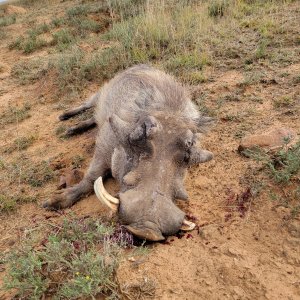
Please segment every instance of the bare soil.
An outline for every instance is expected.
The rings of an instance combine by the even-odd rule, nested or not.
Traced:
[[[132,261],[127,260],[122,262],[117,275],[121,287],[143,280],[153,280],[157,288],[154,299],[300,299],[300,217],[289,218],[290,210],[270,200],[269,190],[275,187],[267,180],[258,194],[250,198],[245,212],[241,211],[236,203],[229,201],[244,192],[263,178],[255,172],[258,168],[255,162],[240,155],[237,151],[241,135],[265,132],[276,126],[282,126],[293,129],[299,136],[300,132],[299,110],[290,114],[286,108],[274,109],[273,100],[281,95],[292,95],[299,101],[299,84],[295,85],[291,84],[292,77],[299,75],[300,63],[298,57],[298,62],[287,66],[261,66],[270,80],[262,81],[241,88],[244,76],[241,70],[223,69],[209,69],[211,81],[192,88],[194,98],[206,94],[208,108],[218,111],[218,121],[214,127],[203,139],[203,145],[216,155],[213,161],[190,169],[185,182],[191,201],[177,203],[185,212],[196,219],[197,229],[182,236],[169,237],[166,242],[150,244],[150,253],[145,257]],[[79,155],[84,158],[81,169],[86,169],[93,153],[95,129],[86,134],[65,140],[58,138],[55,132],[59,125],[58,116],[61,112],[55,100],[51,98],[51,91],[47,91],[47,95],[41,95],[41,82],[21,86],[11,73],[12,67],[16,62],[23,61],[33,56],[47,56],[47,51],[41,50],[29,56],[15,50],[9,50],[6,43],[0,42],[0,111],[4,112],[9,106],[20,106],[27,102],[33,106],[30,112],[31,117],[17,124],[7,124],[1,131],[0,148],[3,161],[9,163],[21,157],[19,151],[9,154],[3,152],[16,138],[33,134],[37,137],[33,145],[26,150],[26,154],[34,163],[48,158],[52,164],[70,167],[73,158]],[[41,223],[53,219],[59,219],[71,213],[81,216],[101,216],[109,213],[92,194],[72,207],[60,213],[48,212],[41,208],[41,203],[50,196],[56,188],[62,171],[57,168],[54,181],[41,188],[24,187],[17,179],[8,186],[6,181],[0,182],[1,191],[10,191],[14,189],[23,189],[24,194],[39,194],[37,203],[21,204],[15,212],[0,214],[0,252],[8,252],[20,243],[26,231],[33,230]],[[19,24],[12,24],[7,29],[11,40],[27,29]],[[227,101],[219,107],[218,100],[226,95],[237,93],[243,101]],[[97,85],[93,83],[83,93],[77,103],[97,90]],[[110,190],[118,190],[111,179],[107,184]],[[0,299],[10,299],[10,294],[0,294]],[[0,270],[0,280],[4,276],[5,270]],[[288,77],[279,77],[284,73],[288,73]],[[231,118],[227,116],[232,114],[237,118]],[[262,101],[253,101],[254,97]]]

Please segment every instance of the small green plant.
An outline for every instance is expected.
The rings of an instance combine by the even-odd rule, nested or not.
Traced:
[[[39,58],[32,58],[34,59],[29,59],[25,61],[17,62],[13,67],[11,72],[13,77],[17,78],[19,82],[19,83],[23,85],[32,83],[44,76],[47,70],[47,62],[45,59]]]
[[[290,148],[285,147],[274,154],[269,154],[262,150],[258,148],[253,150],[246,150],[245,155],[261,163],[263,167],[266,171],[269,176],[274,182],[275,184],[279,184],[283,192],[280,194],[271,191],[272,198],[278,202],[280,202],[280,204],[291,208],[293,213],[299,212],[300,203],[299,202],[299,187],[295,187],[293,183],[299,179],[300,169],[300,141],[293,146],[289,147]],[[288,143],[288,139],[286,142]]]
[[[65,24],[65,19],[63,18],[55,18],[51,21],[51,25],[55,27],[59,27]]]
[[[15,198],[12,197],[1,193],[0,196],[0,212],[6,212],[13,211],[16,207],[17,204]]]
[[[26,183],[32,186],[33,187],[40,187],[47,183],[48,182],[53,179],[54,175],[53,171],[50,166],[49,162],[45,161],[41,161],[40,163],[34,164],[33,165],[28,163],[28,164],[21,174],[21,178],[22,182]]]
[[[228,1],[226,0],[212,0],[214,1],[210,1],[208,8],[208,13],[210,17],[220,17],[224,16],[226,9],[228,5]]]
[[[292,179],[299,174],[300,168],[300,145],[299,141],[296,145],[286,150],[280,150],[272,159],[272,160],[267,163],[271,175],[277,183],[287,184]]]
[[[56,31],[53,35],[53,44],[56,45],[59,50],[62,51],[68,48],[70,44],[74,43],[75,42],[75,38],[73,34],[67,29],[62,29],[58,31]]]
[[[87,32],[92,32],[96,33],[100,32],[101,26],[99,23],[91,19],[87,18],[71,18],[73,19],[69,20],[69,24],[73,26],[76,33],[77,34],[84,37]]]
[[[300,74],[299,74],[293,77],[293,83],[296,84],[300,84]]]
[[[30,111],[31,107],[29,104],[25,103],[20,107],[11,107],[11,106],[0,115],[0,126],[4,126],[7,124],[15,123],[20,122],[30,117]]]
[[[93,298],[97,295],[118,296],[118,286],[115,280],[115,272],[118,266],[121,255],[121,244],[114,242],[111,238],[114,232],[114,228],[97,220],[88,219],[70,220],[66,220],[60,225],[54,225],[44,228],[43,232],[47,232],[46,236],[37,240],[35,236],[28,237],[20,249],[12,252],[6,259],[8,266],[8,271],[4,281],[4,289],[16,291],[18,297],[24,298],[37,299],[44,297],[48,297],[56,299],[66,299]]]
[[[14,151],[18,151],[25,150],[31,146],[34,142],[36,138],[35,136],[27,136],[29,137],[24,136],[16,139],[14,141],[10,146],[5,149],[6,154],[7,153],[11,153]]]
[[[292,107],[295,103],[294,99],[290,96],[283,96],[279,98],[276,98],[273,102],[274,107],[277,108]]]
[[[266,58],[267,57],[267,53],[266,49],[267,51],[268,41],[266,39],[262,39],[259,43],[255,53],[255,57],[258,59]]]
[[[60,125],[56,128],[55,132],[56,136],[59,136],[57,137],[62,138],[64,135],[67,129],[67,126],[63,124],[64,125]]]
[[[76,6],[71,8],[67,10],[67,13],[66,13],[69,18],[77,16],[86,16],[88,14],[89,10],[88,6],[86,5],[79,5],[81,6]]]
[[[11,163],[6,165],[5,167],[7,170],[7,174],[11,183],[18,181],[23,184],[27,184],[33,187],[40,187],[44,185],[54,178],[54,173],[49,162],[44,160],[39,162],[34,162],[22,151],[19,156]]]
[[[24,53],[29,54],[42,48],[46,46],[47,46],[47,42],[43,39],[38,37],[33,36],[24,41],[24,42],[21,47]]]
[[[132,17],[136,16],[144,12],[145,8],[146,0],[125,0],[121,1],[115,0],[106,0],[106,3],[111,14],[115,14],[120,16],[122,20]]]
[[[16,210],[17,206],[21,204],[37,202],[37,198],[32,196],[24,195],[23,193],[19,193],[11,195],[10,195],[7,193],[0,193],[0,213],[7,213]]]
[[[24,37],[18,37],[16,40],[9,44],[9,48],[11,49],[15,49],[22,50],[24,53],[29,54],[42,48],[48,45],[48,43],[43,39],[35,35],[31,35],[33,36]]]
[[[12,16],[8,16],[0,17],[0,27],[2,27],[10,25],[15,23],[16,21],[16,16],[14,15],[10,15]]]
[[[37,26],[32,29],[31,29],[27,32],[30,38],[31,37],[33,38],[36,37],[41,34],[49,32],[51,28],[50,25],[46,24],[47,23],[43,23]]]
[[[8,37],[8,36],[7,32],[3,30],[0,28],[0,40],[2,40],[2,41]]]

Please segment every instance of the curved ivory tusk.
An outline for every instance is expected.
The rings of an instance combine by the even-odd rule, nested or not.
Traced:
[[[119,199],[112,197],[105,189],[103,183],[101,175],[94,183],[94,190],[98,199],[104,204],[108,207],[114,211],[117,211],[119,203]]]
[[[184,231],[189,231],[193,230],[196,226],[196,224],[185,219],[184,218],[182,225],[180,229]]]

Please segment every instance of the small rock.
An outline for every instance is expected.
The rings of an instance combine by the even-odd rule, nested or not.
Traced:
[[[252,149],[256,147],[260,147],[265,149],[267,150],[271,150],[279,148],[284,145],[288,142],[289,143],[294,139],[296,135],[294,131],[290,129],[281,127],[283,128],[275,128],[263,134],[251,135],[244,137],[241,142],[238,148],[239,152],[243,151],[247,149]]]
[[[24,14],[28,11],[25,8],[17,6],[11,5],[7,5],[5,9],[5,13],[9,15],[16,14]]]
[[[84,175],[85,174],[77,169],[73,169],[71,170],[65,170],[65,174],[60,177],[60,181],[58,187],[58,189],[61,189],[69,187],[74,185],[80,182]]]
[[[130,257],[129,256],[128,261],[133,262],[137,261],[136,260],[134,257]]]

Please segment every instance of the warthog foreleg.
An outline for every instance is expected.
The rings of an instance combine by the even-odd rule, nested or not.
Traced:
[[[103,159],[102,160],[103,155],[100,149],[97,147],[94,156],[89,168],[81,182],[74,186],[63,190],[57,191],[52,198],[43,203],[43,207],[51,209],[57,209],[66,208],[71,206],[85,196],[93,191],[93,185],[95,180],[100,176],[105,176],[109,169],[107,165]]]

